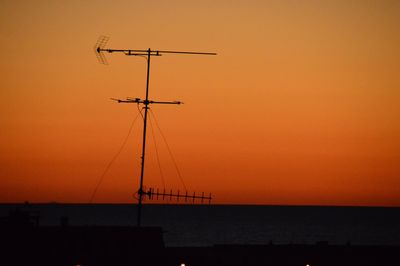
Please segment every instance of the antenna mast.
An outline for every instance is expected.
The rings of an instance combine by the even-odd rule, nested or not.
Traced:
[[[152,56],[160,56],[163,54],[174,54],[197,55],[217,55],[216,53],[198,52],[177,51],[161,50],[152,50],[149,48],[146,50],[118,49],[106,49],[105,47],[109,39],[107,36],[100,36],[94,48],[95,49],[95,53],[100,63],[104,64],[108,64],[103,52],[113,53],[117,52],[122,53],[128,56],[142,56],[146,58],[147,62],[147,73],[146,86],[145,99],[135,98],[127,98],[126,100],[114,99],[119,103],[138,103],[144,104],[144,116],[143,137],[142,144],[141,167],[140,180],[138,194],[139,196],[138,201],[138,205],[137,226],[141,227],[141,214],[143,197],[148,196],[150,199],[154,195],[166,196],[166,193],[152,192],[154,191],[146,192],[143,187],[146,146],[146,137],[148,109],[150,104],[174,104],[178,105],[183,103],[179,101],[155,101],[149,100],[150,61]],[[211,201],[211,194],[208,196],[198,196],[194,196],[184,195],[174,195],[171,192],[168,196],[177,198],[183,197],[195,200],[196,199],[207,200]]]

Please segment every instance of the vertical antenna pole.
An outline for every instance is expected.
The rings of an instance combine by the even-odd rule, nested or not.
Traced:
[[[140,177],[139,194],[138,207],[137,226],[140,227],[141,225],[141,213],[142,208],[143,186],[144,170],[145,160],[145,150],[146,140],[147,118],[148,108],[149,102],[148,98],[149,90],[149,86],[150,64],[151,52],[150,47],[147,51],[147,73],[146,92],[144,106],[145,111],[144,114],[143,137],[141,164],[141,173]]]

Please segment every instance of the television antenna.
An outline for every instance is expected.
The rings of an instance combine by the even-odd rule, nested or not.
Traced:
[[[202,203],[205,199],[210,203],[212,198],[210,193],[208,197],[203,194],[197,196],[195,193],[192,195],[188,195],[187,190],[185,194],[173,193],[171,189],[170,193],[164,191],[160,192],[151,188],[147,191],[145,191],[143,183],[144,179],[145,154],[146,152],[146,135],[149,104],[168,104],[179,105],[183,103],[180,101],[157,101],[149,100],[149,90],[150,68],[150,60],[152,56],[160,56],[164,54],[200,55],[217,55],[216,53],[200,52],[177,51],[163,50],[151,50],[149,47],[147,50],[127,49],[110,49],[105,47],[109,39],[107,36],[100,36],[94,48],[96,56],[101,64],[107,65],[108,63],[104,54],[105,52],[110,53],[122,53],[128,56],[141,56],[146,58],[147,62],[147,75],[146,84],[145,99],[137,98],[127,98],[123,100],[119,99],[111,99],[121,103],[130,103],[143,104],[144,114],[143,121],[144,119],[142,146],[141,167],[140,180],[138,194],[138,205],[137,226],[141,227],[141,214],[143,198],[147,196],[150,199],[161,197],[163,198],[167,197],[178,200],[183,197],[187,201],[188,199],[194,201],[200,199]]]

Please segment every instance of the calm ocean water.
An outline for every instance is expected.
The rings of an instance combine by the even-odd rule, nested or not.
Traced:
[[[143,209],[143,226],[160,226],[166,231],[164,238],[166,246],[209,246],[215,244],[266,244],[270,243],[281,244],[313,244],[320,241],[326,241],[330,244],[343,244],[347,243],[365,245],[400,245],[400,208],[361,207],[268,206],[228,205],[145,205]],[[22,205],[12,204],[1,204],[0,209],[0,216],[6,216],[9,210],[17,208],[40,212],[40,225],[59,225],[61,217],[68,216],[70,225],[135,225],[136,219],[136,206],[124,204],[102,204],[90,205],[78,204],[36,204]]]

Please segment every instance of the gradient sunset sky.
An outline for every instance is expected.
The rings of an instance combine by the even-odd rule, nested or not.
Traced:
[[[108,98],[144,97],[146,77],[146,61],[139,57],[128,57],[121,54],[107,54],[108,66],[99,64],[92,49],[100,35],[110,36],[108,47],[116,49],[148,49],[218,52],[218,56],[197,56],[167,55],[152,58],[150,88],[150,98],[157,100],[181,100],[186,104],[178,106],[152,106],[153,111],[173,153],[189,192],[212,192],[217,204],[256,204],[400,206],[400,1],[208,1],[109,1],[10,1],[0,0],[0,7],[0,100],[0,202],[88,202],[105,168],[121,146],[138,111],[136,105],[123,105],[112,102]],[[139,118],[135,123],[127,144],[106,175],[95,196],[94,202],[134,202],[133,193],[138,190],[142,123]],[[154,140],[149,130],[145,185],[163,188],[156,157],[157,145],[166,188],[184,191],[162,138],[153,121]]]

